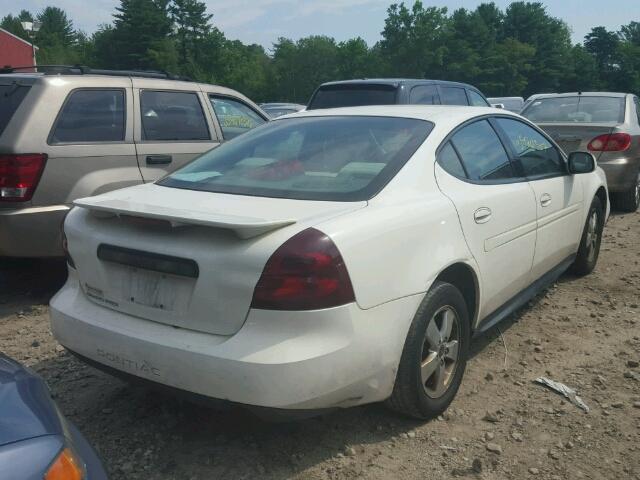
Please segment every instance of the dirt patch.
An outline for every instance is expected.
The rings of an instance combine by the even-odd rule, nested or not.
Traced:
[[[359,478],[382,479],[467,478],[498,479],[640,479],[640,214],[613,216],[607,226],[598,269],[587,278],[564,277],[510,319],[475,342],[463,385],[451,408],[437,420],[425,424],[401,417],[377,405],[349,409],[308,420],[285,424],[264,423],[242,410],[218,412],[121,382],[80,363],[57,344],[48,330],[47,301],[64,281],[64,269],[59,263],[5,262],[0,269],[0,350],[35,369],[46,379],[63,412],[76,423],[101,454],[113,479],[332,479]],[[553,392],[532,382],[543,375],[576,389],[591,411],[587,414]]]

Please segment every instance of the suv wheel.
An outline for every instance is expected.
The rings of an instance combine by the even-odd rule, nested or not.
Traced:
[[[452,401],[461,383],[466,364],[470,338],[470,324],[466,304],[460,291],[451,284],[437,281],[433,286],[423,300],[413,320],[406,339],[392,395],[387,401],[388,406],[397,411],[421,419],[433,418],[442,413]]]
[[[635,185],[626,192],[619,193],[614,196],[615,204],[617,208],[625,212],[635,212],[640,205],[640,173],[639,171]]]

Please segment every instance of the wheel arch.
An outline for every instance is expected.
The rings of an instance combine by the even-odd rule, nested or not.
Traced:
[[[474,268],[470,265],[461,261],[452,264],[447,267],[438,274],[434,281],[441,281],[449,283],[455,286],[462,294],[468,309],[470,321],[470,327],[472,330],[477,323],[477,318],[479,310],[480,298],[480,285],[478,276]]]

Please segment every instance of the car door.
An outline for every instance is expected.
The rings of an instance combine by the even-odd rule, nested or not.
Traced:
[[[482,287],[481,292],[480,318],[486,317],[527,286],[534,255],[536,238],[536,210],[534,193],[526,180],[519,176],[496,132],[486,118],[465,125],[455,132],[439,150],[436,168],[436,178],[440,189],[455,205],[466,241],[479,267]]]
[[[537,217],[537,240],[531,276],[532,282],[544,275],[577,251],[583,228],[582,208],[583,200],[583,177],[569,174],[565,161],[559,150],[543,134],[524,122],[514,118],[494,118],[494,122],[505,138],[506,143],[512,157],[527,178],[535,193]]]
[[[137,119],[135,133],[138,164],[145,182],[151,182],[184,165],[200,154],[220,144],[214,126],[203,104],[205,100],[197,85],[193,84],[191,90],[161,88],[155,83],[147,86],[138,82],[139,88],[134,88]]]

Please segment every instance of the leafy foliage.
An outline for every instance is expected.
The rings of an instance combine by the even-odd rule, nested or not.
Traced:
[[[285,101],[306,102],[315,88],[324,81],[370,77],[424,77],[462,81],[474,84],[488,95],[526,95],[543,92],[609,90],[640,93],[640,22],[632,21],[615,32],[598,25],[590,31],[582,44],[572,45],[569,27],[565,22],[549,15],[541,2],[515,1],[502,11],[494,2],[481,4],[474,10],[460,8],[450,13],[446,8],[426,6],[419,0],[411,4],[395,3],[389,6],[379,42],[370,47],[361,37],[339,42],[328,36],[311,36],[295,40],[279,37],[268,52],[260,45],[247,45],[238,40],[229,40],[214,24],[214,18],[200,0],[122,0],[115,10],[112,24],[103,25],[90,36],[75,29],[66,12],[52,5],[35,14],[22,10],[16,15],[9,14],[0,20],[0,27],[30,41],[32,36],[22,28],[21,22],[37,20],[43,24],[33,40],[39,46],[38,59],[39,64],[83,64],[98,68],[163,70],[234,88],[259,101]]]

